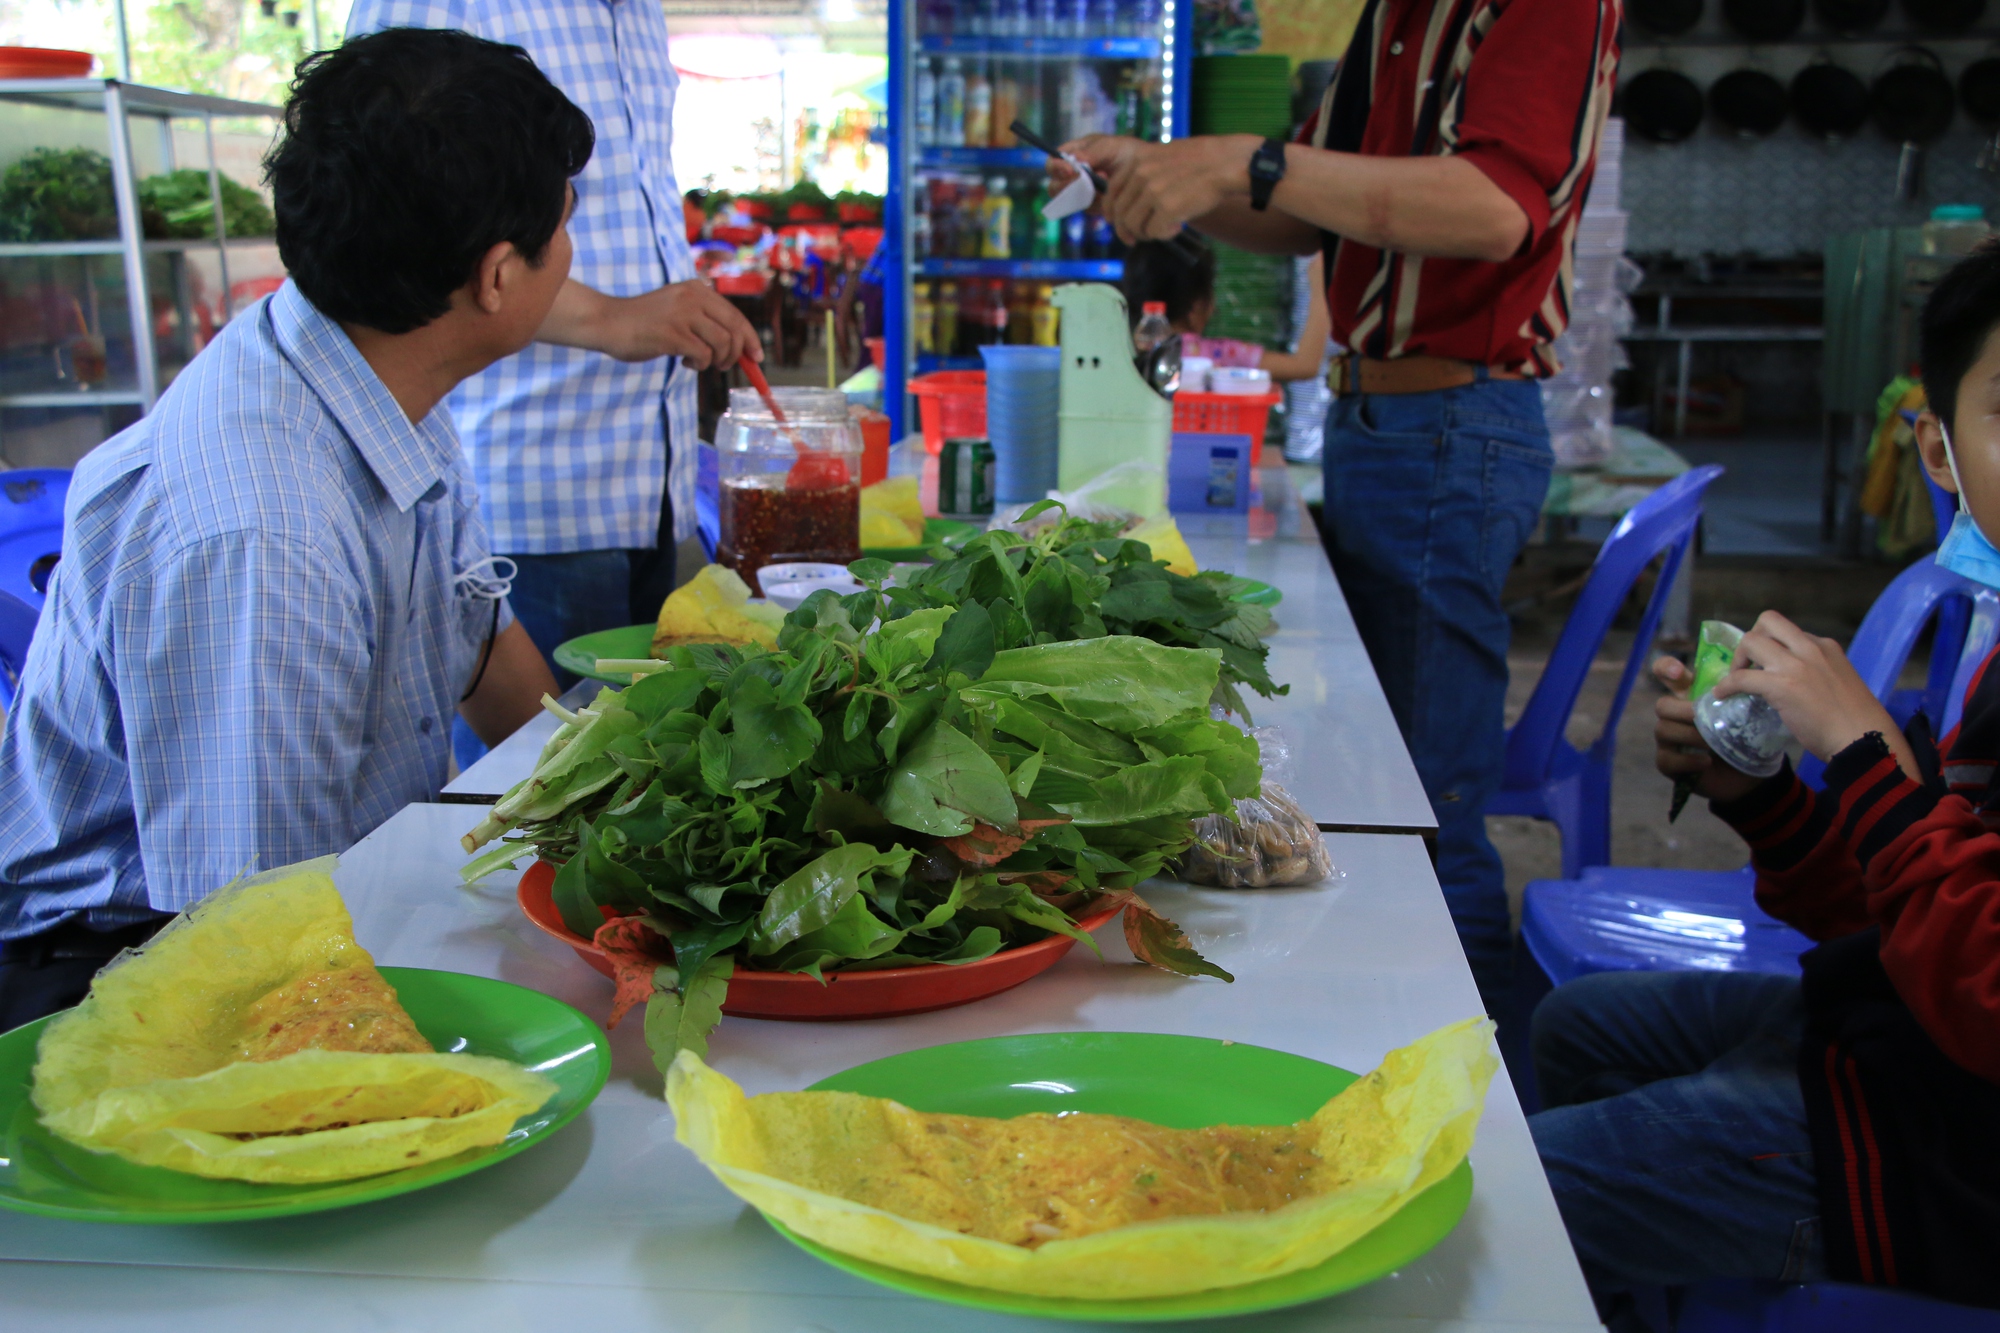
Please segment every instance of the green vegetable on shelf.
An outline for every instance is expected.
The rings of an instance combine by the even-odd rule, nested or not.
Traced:
[[[0,242],[39,242],[105,239],[117,236],[118,227],[110,161],[102,154],[86,148],[34,148],[0,174]]]
[[[620,960],[620,1005],[647,1000],[646,1037],[663,1069],[680,1047],[703,1050],[735,968],[809,973],[973,961],[1059,932],[1089,941],[1075,921],[1090,910],[1124,909],[1126,939],[1137,957],[1170,971],[1229,978],[1132,891],[1190,845],[1194,817],[1227,813],[1262,782],[1255,741],[1207,712],[1222,655],[1119,635],[1064,642],[1021,642],[1019,607],[998,595],[948,607],[903,608],[873,587],[844,598],[822,590],[788,616],[776,651],[697,644],[670,649],[654,672],[574,713],[549,704],[565,720],[535,766],[462,841],[468,853],[505,837],[461,872],[468,882],[534,853],[558,865],[552,897],[566,924],[617,958],[637,915],[671,946],[671,963]],[[608,926],[600,908],[628,915]]]
[[[213,207],[209,174],[202,169],[184,168],[141,180],[137,189],[147,235],[163,238],[202,239],[214,236]],[[234,238],[271,236],[275,231],[275,221],[269,208],[257,192],[223,175],[219,179],[226,236]]]

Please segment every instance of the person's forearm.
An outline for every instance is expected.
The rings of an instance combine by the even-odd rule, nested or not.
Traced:
[[[549,313],[537,331],[536,340],[555,345],[605,351],[608,318],[614,299],[573,279],[567,279],[561,289]]]
[[[1320,228],[1277,210],[1255,211],[1250,207],[1246,196],[1243,200],[1230,202],[1191,223],[1202,233],[1243,250],[1266,255],[1303,255],[1313,253],[1323,243]]]
[[[548,665],[524,627],[516,620],[496,637],[482,675],[470,698],[459,705],[459,712],[480,740],[489,746],[497,745],[540,712],[542,695],[556,696],[560,691]]]

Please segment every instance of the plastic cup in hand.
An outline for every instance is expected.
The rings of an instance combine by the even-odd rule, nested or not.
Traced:
[[[1694,709],[1695,726],[1710,749],[1730,766],[1752,777],[1768,777],[1778,772],[1792,738],[1776,708],[1760,696],[1744,693],[1718,699],[1712,692],[1701,696]]]

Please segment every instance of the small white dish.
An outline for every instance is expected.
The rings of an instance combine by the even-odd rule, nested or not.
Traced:
[[[768,601],[788,612],[801,604],[815,592],[825,587],[842,596],[861,591],[862,586],[843,565],[821,562],[787,562],[761,567],[757,572],[758,583]]]

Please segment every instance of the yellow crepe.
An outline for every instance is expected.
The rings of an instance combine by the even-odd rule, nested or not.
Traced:
[[[518,1118],[541,1107],[556,1090],[552,1081],[504,1060],[434,1052],[417,1031],[372,960],[354,939],[351,920],[330,877],[333,857],[243,880],[219,891],[162,931],[142,951],[126,953],[99,974],[83,1004],[52,1019],[40,1039],[32,1096],[45,1126],[85,1148],[198,1175],[279,1183],[308,1183],[353,1178],[419,1164],[504,1139]]]
[[[910,476],[888,478],[863,488],[860,493],[861,545],[865,547],[897,547],[923,544],[925,536],[925,518],[919,498],[918,478]]]
[[[1143,521],[1122,535],[1129,539],[1145,542],[1150,548],[1154,559],[1165,562],[1170,572],[1193,578],[1198,572],[1198,564],[1171,514],[1161,514]]]
[[[668,597],[661,609],[652,645],[655,654],[678,644],[704,643],[757,644],[774,648],[785,611],[769,604],[750,605],[751,589],[734,571],[724,566],[708,564]]]
[[[1496,1061],[1490,1021],[1477,1017],[1447,1027],[1387,1055],[1381,1065],[1296,1126],[1173,1130],[1119,1117],[1034,1115],[1005,1120],[917,1113],[889,1100],[826,1091],[751,1096],[683,1049],[666,1082],[678,1137],[736,1194],[800,1234],[856,1257],[959,1283],[1019,1293],[1091,1299],[1135,1299],[1241,1285],[1317,1265],[1362,1237],[1456,1167],[1468,1152]]]

